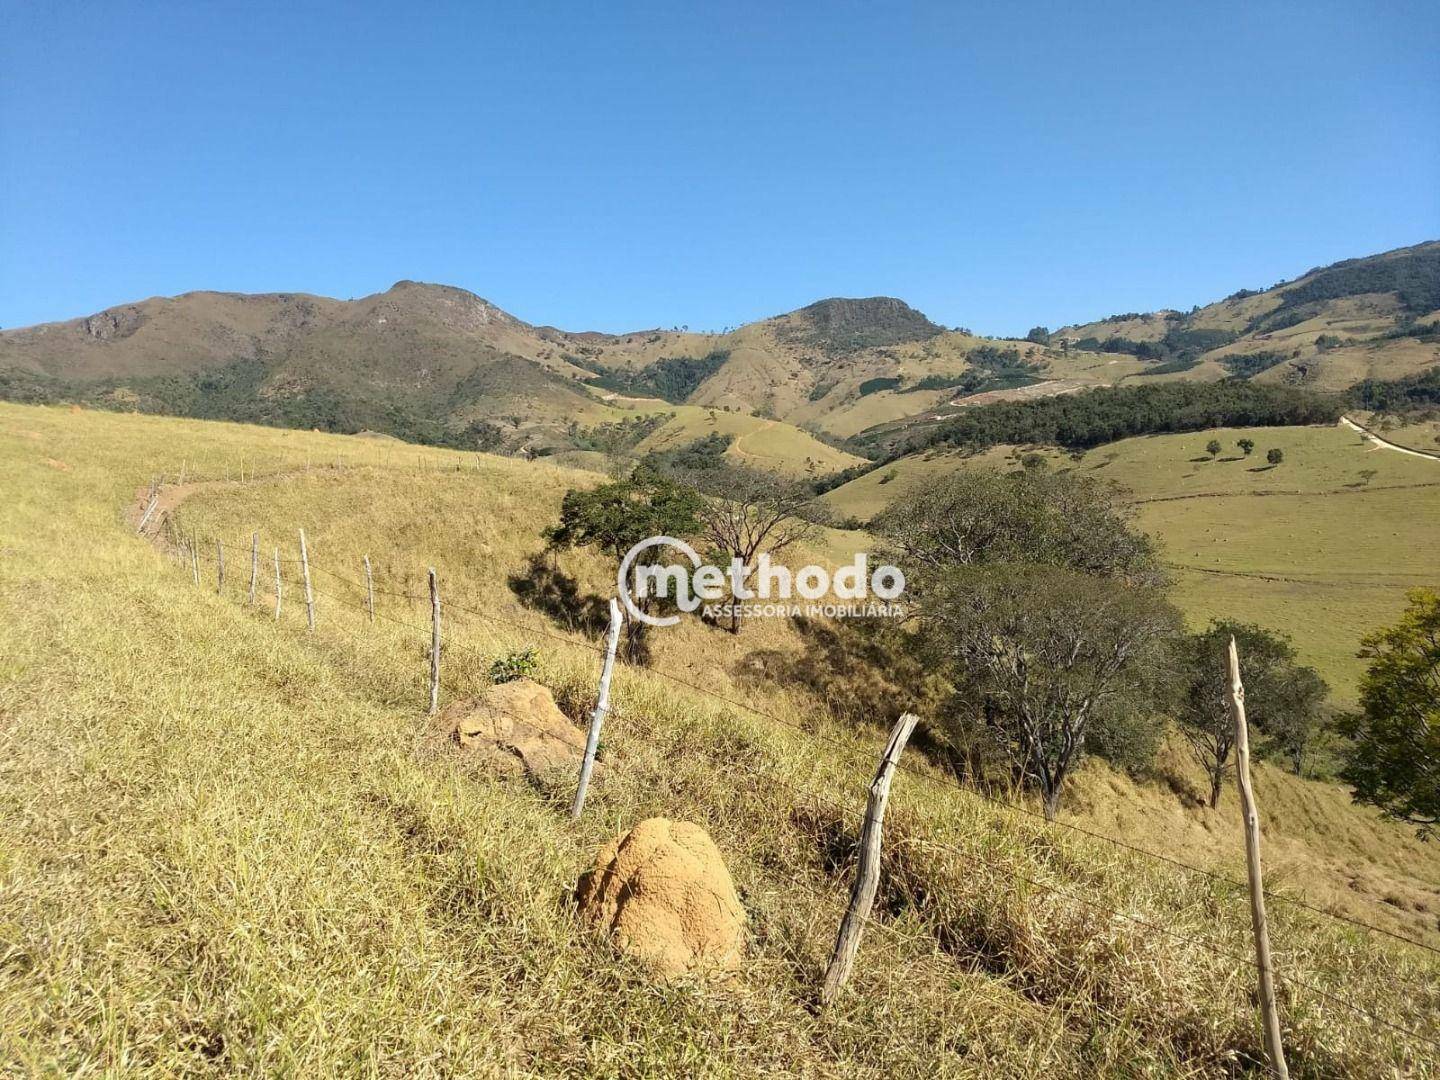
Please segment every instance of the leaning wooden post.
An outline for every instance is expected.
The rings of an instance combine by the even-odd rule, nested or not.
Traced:
[[[438,708],[440,671],[441,629],[441,612],[436,571],[432,566],[428,573],[432,615],[432,638],[430,662],[429,714],[434,715]]]
[[[1235,725],[1236,770],[1245,830],[1248,882],[1256,958],[1259,975],[1259,993],[1264,1029],[1264,1042],[1271,1067],[1278,1077],[1288,1080],[1288,1071],[1284,1057],[1274,986],[1274,975],[1269,945],[1260,856],[1260,836],[1258,811],[1250,777],[1247,720],[1236,643],[1232,635],[1228,650],[1229,705]]]
[[[274,550],[274,577],[275,599],[274,617],[277,622],[280,618],[282,606],[283,582],[281,570],[280,550],[278,546]]]
[[[137,533],[142,533],[146,525],[150,519],[158,503],[159,497],[159,492],[157,490],[152,493],[147,506],[137,526]]]
[[[585,751],[582,760],[577,789],[571,809],[571,820],[578,820],[582,812],[592,771],[604,720],[609,710],[609,698],[611,682],[622,620],[618,602],[613,597],[609,603],[609,622],[597,702],[591,716]]]
[[[860,842],[859,860],[849,905],[842,920],[822,988],[821,1003],[828,1007],[851,974],[866,920],[870,914],[878,888],[880,870],[883,823],[895,766],[919,718],[915,713],[904,713],[895,723],[870,788]]]
[[[216,544],[217,550],[217,594],[223,593],[224,577],[224,550],[222,541],[217,540]]]
[[[307,613],[307,624],[310,631],[315,630],[314,602],[308,560],[308,553],[304,531],[300,528],[299,535],[303,582]]]
[[[374,594],[371,562],[367,553],[363,560],[366,588],[366,599],[369,622],[374,623]]]
[[[253,607],[256,602],[258,579],[259,552],[258,547],[258,532],[252,533],[251,571],[248,600],[249,606]]]

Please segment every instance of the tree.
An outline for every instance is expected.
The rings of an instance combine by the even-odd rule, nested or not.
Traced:
[[[1206,446],[1207,453],[1213,458],[1220,453],[1222,446],[1218,439],[1211,439]]]
[[[1284,451],[1278,448],[1272,448],[1267,451],[1266,460],[1272,466],[1277,466],[1284,461]]]
[[[1038,470],[1017,473],[973,472],[952,474],[925,491],[898,501],[871,526],[889,544],[886,556],[900,564],[907,574],[907,595],[917,615],[914,648],[950,679],[955,694],[943,720],[952,740],[974,764],[989,745],[1040,788],[1047,815],[1055,813],[1066,778],[1086,751],[1086,738],[1104,728],[1108,746],[1133,764],[1133,750],[1156,728],[1152,709],[1157,651],[1178,628],[1178,617],[1159,592],[1161,576],[1151,542],[1132,528],[1109,488],[1094,480]]]
[[[694,535],[700,526],[697,517],[702,501],[699,493],[641,465],[630,477],[588,489],[570,489],[563,498],[559,523],[544,534],[554,547],[587,546],[598,548],[612,559],[617,572],[626,554],[636,543],[653,536],[670,536],[681,538]],[[626,653],[631,660],[636,657],[643,624],[626,614]],[[636,598],[643,611],[649,609],[655,598]],[[659,548],[651,548],[647,554],[659,555]]]
[[[1049,345],[1051,338],[1051,334],[1047,327],[1041,326],[1036,326],[1029,330],[1026,336],[1026,340],[1035,343],[1043,345]]]
[[[703,500],[696,512],[702,534],[723,557],[725,564],[737,558],[749,574],[762,550],[773,556],[812,535],[815,525],[799,516],[802,509],[814,499],[813,490],[807,485],[750,469],[726,467],[711,475],[711,490],[721,492]],[[732,633],[739,633],[740,620],[733,595],[729,628]]]
[[[1017,771],[1039,786],[1046,819],[1055,817],[1066,780],[1083,756],[1088,733],[1108,718],[1144,714],[1158,686],[1166,639],[1178,630],[1179,616],[1157,590],[1054,566],[957,567],[941,575],[925,596],[929,646],[951,671],[962,718],[966,710],[990,731]]]
[[[1247,457],[1253,452],[1255,445],[1254,440],[1247,438],[1241,438],[1237,443],[1238,448],[1241,450],[1243,455]]]
[[[1005,474],[992,470],[954,472],[919,492],[897,501],[873,521],[872,530],[886,542],[887,556],[905,569],[911,594],[924,590],[927,577],[952,567],[988,563],[1029,563],[1063,566],[1086,573],[1157,583],[1161,578],[1153,543],[1131,526],[1131,514],[1113,499],[1114,490],[1094,479],[1037,469]]]
[[[1440,820],[1440,594],[1433,589],[1413,589],[1408,595],[1409,604],[1397,625],[1363,639],[1360,656],[1370,661],[1360,687],[1360,712],[1341,719],[1340,730],[1354,741],[1340,776],[1352,785],[1355,800],[1377,806],[1389,817],[1415,824],[1422,839],[1433,835]]]
[[[1307,755],[1322,734],[1333,727],[1325,701],[1329,692],[1329,686],[1312,667],[1296,668],[1289,688],[1291,692],[1290,704],[1266,717],[1262,752],[1285,761],[1295,776],[1302,776]]]
[[[1236,734],[1229,712],[1225,657],[1232,635],[1236,642],[1249,722],[1268,739],[1271,748],[1287,756],[1296,772],[1320,720],[1320,706],[1329,688],[1313,669],[1298,665],[1295,650],[1286,637],[1253,624],[1215,620],[1206,631],[1178,639],[1174,646],[1175,717],[1193,755],[1210,780],[1209,806],[1217,807]]]

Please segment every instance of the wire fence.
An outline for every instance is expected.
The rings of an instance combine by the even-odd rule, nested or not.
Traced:
[[[156,530],[163,545],[190,570],[205,566],[202,588],[213,580],[217,592],[225,593],[225,550],[241,554],[229,561],[230,583],[254,580],[257,596],[268,569],[272,591],[280,584],[272,577],[277,566],[285,585],[299,585],[294,575],[309,570],[353,591],[353,598],[309,585],[311,600],[346,608],[368,622],[378,622],[415,634],[428,650],[435,627],[399,617],[370,602],[371,596],[429,606],[432,598],[396,587],[344,573],[312,557],[281,556],[272,542],[270,555],[247,561],[242,557],[256,550],[256,535],[223,538],[186,532],[168,513]],[[1247,971],[1257,967],[1256,959],[1218,943],[1120,909],[1076,889],[1041,880],[1012,866],[1000,866],[954,844],[940,844],[918,837],[902,837],[897,844],[961,859],[971,865],[1081,905],[1101,915],[1180,942]],[[1040,811],[902,759],[899,769],[925,783],[1033,820],[1040,829],[1069,831],[1159,865],[1170,866],[1245,895],[1249,886],[1227,875],[1071,822],[1047,819]],[[712,688],[661,666],[649,665],[637,670],[792,731],[839,752],[847,764],[865,769],[874,763],[858,747]],[[534,637],[603,656],[603,644],[489,608],[479,608],[446,600],[443,607],[449,624],[460,614],[480,625],[498,624]],[[865,814],[821,792],[712,747],[702,747],[720,767],[751,773],[756,779],[791,792],[801,802],[824,807],[843,821],[861,822]],[[1398,1023],[1337,992],[1283,970],[1278,974],[1283,986],[1305,991],[1388,1031],[1440,1051],[1440,1038]],[[1266,890],[1266,898],[1439,957],[1440,948],[1416,938],[1294,896]],[[904,933],[885,919],[866,914],[864,923],[894,942],[939,949],[937,938]],[[496,654],[457,640],[453,628],[442,637],[441,654],[467,656],[486,667]],[[616,707],[609,714],[625,721],[626,730],[659,742],[661,734],[647,719],[627,707]],[[1397,984],[1440,1001],[1440,986],[1400,978]],[[439,685],[451,694],[474,693],[480,680],[468,686],[442,673]],[[328,620],[323,626],[354,639],[367,636],[365,628],[350,629]],[[304,626],[287,627],[277,622],[276,627],[312,639],[315,633]],[[800,881],[820,902],[833,903],[835,897]],[[1087,1000],[1086,1006],[1121,1023],[1120,1018]],[[715,663],[700,662],[728,680],[730,673]],[[492,705],[492,709],[514,719],[524,719]]]

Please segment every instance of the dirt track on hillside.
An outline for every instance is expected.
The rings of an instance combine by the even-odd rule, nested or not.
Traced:
[[[134,498],[123,513],[124,521],[161,551],[173,552],[165,526],[184,502],[194,495],[248,487],[318,472],[336,472],[335,466],[318,466],[308,470],[303,469],[253,476],[245,480],[205,480],[138,488]],[[140,524],[150,507],[152,496],[156,501],[142,530]]]
[[[1375,444],[1375,448],[1382,448],[1433,461],[1440,461],[1440,456],[1401,445],[1390,441],[1352,420],[1347,416],[1341,416],[1340,424],[1348,427]]]

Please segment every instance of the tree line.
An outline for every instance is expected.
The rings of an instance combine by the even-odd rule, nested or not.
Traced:
[[[1173,383],[1128,387],[1102,387],[1074,394],[969,407],[932,426],[898,433],[872,430],[852,439],[852,449],[888,450],[883,461],[941,444],[976,450],[1003,444],[1044,444],[1080,450],[1134,436],[1195,431],[1218,427],[1279,426],[1336,423],[1344,408],[1344,399],[1295,388],[1231,381],[1207,383]]]
[[[1399,625],[1364,640],[1362,654],[1371,660],[1357,713],[1337,716],[1327,702],[1329,687],[1282,633],[1250,623],[1222,619],[1195,633],[1186,630],[1155,548],[1106,485],[1092,478],[1028,469],[957,472],[895,503],[870,525],[882,544],[875,561],[893,561],[906,572],[906,621],[877,620],[862,634],[828,633],[831,664],[924,672],[934,744],[969,782],[1033,786],[1048,817],[1057,814],[1074,769],[1092,752],[1136,773],[1149,768],[1167,729],[1178,729],[1206,777],[1205,802],[1217,806],[1233,756],[1235,731],[1225,702],[1224,655],[1232,636],[1238,645],[1251,722],[1259,735],[1259,750],[1301,775],[1322,740],[1343,739],[1341,775],[1358,798],[1429,833],[1440,819],[1440,594],[1418,590]],[[655,534],[691,538],[721,562],[753,567],[760,553],[781,554],[809,537],[807,487],[717,461],[694,470],[692,461],[642,462],[628,477],[565,495],[558,523],[545,534],[554,547],[593,546],[617,565],[631,546]],[[643,658],[645,627],[632,619],[626,630],[627,650]],[[722,628],[739,634],[742,621],[733,613]]]

